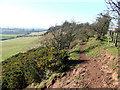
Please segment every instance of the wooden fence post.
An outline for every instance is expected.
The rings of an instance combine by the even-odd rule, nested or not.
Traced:
[[[108,29],[108,48],[109,46],[109,39],[110,31]]]
[[[113,37],[113,41],[115,44],[115,31]]]
[[[118,33],[116,33],[115,38],[115,47],[117,47],[117,45]]]
[[[113,31],[111,31],[111,36],[113,42]]]

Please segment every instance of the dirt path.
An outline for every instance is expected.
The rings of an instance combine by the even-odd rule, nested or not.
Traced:
[[[89,59],[85,53],[84,54],[83,48],[86,46],[84,45],[83,45],[80,50],[81,54],[80,55],[80,61],[82,61],[79,66],[74,68],[70,71],[65,73],[61,78],[57,79],[53,85],[49,87],[52,88],[116,88],[118,84],[117,77],[117,73],[114,73],[113,70],[108,68],[107,63],[109,59],[114,58],[112,57],[108,55],[107,55],[106,59],[102,60],[103,59],[97,60],[93,60]],[[84,61],[86,62],[83,62]]]
[[[85,64],[80,66],[84,66],[86,69],[87,70],[86,74],[87,72],[86,76],[83,81],[84,81],[84,83],[87,87],[92,88],[104,88],[109,86],[106,84],[106,80],[107,82],[110,76],[105,74],[101,69],[102,66],[100,62],[95,61],[91,60],[88,60],[90,61]],[[88,59],[84,53],[80,55],[82,57],[79,59],[83,59],[83,60],[87,58]],[[83,49],[80,50],[83,51]]]

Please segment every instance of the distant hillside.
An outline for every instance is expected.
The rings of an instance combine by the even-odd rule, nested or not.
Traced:
[[[32,28],[33,29],[21,28],[0,28],[0,34],[28,34],[32,32],[38,32],[47,31],[47,29],[44,29],[40,28],[36,29]]]

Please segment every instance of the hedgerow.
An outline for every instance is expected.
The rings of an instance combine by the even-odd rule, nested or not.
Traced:
[[[40,48],[30,50],[24,53],[20,53],[13,56],[2,62],[2,88],[4,89],[9,88],[11,89],[16,88],[20,89],[24,88],[28,85],[34,82],[39,82],[47,75],[45,75],[47,70],[55,72],[56,71],[63,71],[66,67],[66,65],[68,61],[68,55],[67,50],[64,49],[62,50],[57,51],[54,47],[47,48],[45,47],[38,47]]]

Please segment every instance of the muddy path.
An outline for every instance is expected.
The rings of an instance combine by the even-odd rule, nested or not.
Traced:
[[[117,73],[113,73],[115,72],[107,66],[108,60],[114,58],[106,53],[107,56],[103,61],[102,58],[99,58],[99,60],[95,60],[89,59],[87,55],[85,54],[83,48],[86,46],[84,45],[83,44],[80,50],[80,59],[77,61],[78,63],[81,62],[78,66],[72,69],[68,72],[67,71],[64,75],[57,79],[56,80],[53,85],[48,88],[117,88],[118,84],[117,75]]]

